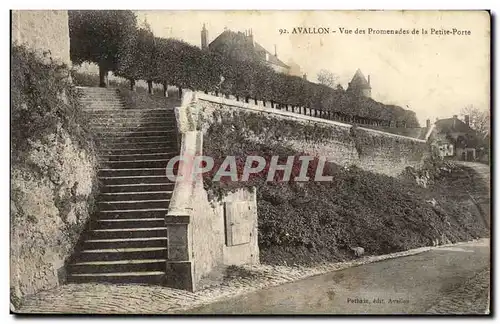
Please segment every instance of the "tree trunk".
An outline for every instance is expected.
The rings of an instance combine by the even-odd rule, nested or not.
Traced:
[[[135,88],[136,84],[134,79],[130,79],[130,89],[131,91],[135,91],[136,90]]]
[[[108,87],[108,70],[103,67],[101,64],[99,67],[99,87],[103,87],[104,88]]]
[[[182,99],[182,89],[179,85],[178,87],[179,99]]]
[[[165,81],[163,84],[163,95],[164,97],[168,97],[168,85]]]
[[[148,89],[148,94],[153,94],[153,81],[149,80],[147,81]]]

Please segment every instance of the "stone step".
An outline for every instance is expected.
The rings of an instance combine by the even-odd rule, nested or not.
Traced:
[[[110,97],[122,100],[122,97],[116,92],[111,92],[91,93],[85,93],[81,92],[80,95],[79,99],[82,100],[93,100],[97,99]]]
[[[141,147],[140,143],[141,144],[168,142],[175,143],[175,139],[170,135],[161,135],[157,136],[145,136],[123,137],[101,137],[96,139],[99,144],[109,145],[118,144],[130,144],[135,143],[135,147]]]
[[[90,101],[86,102],[84,101],[80,101],[84,107],[85,111],[88,113],[94,110],[99,109],[103,109],[101,110],[107,109],[111,110],[112,109],[122,109],[126,108],[124,103],[120,101],[108,100],[100,100],[98,101]]]
[[[163,129],[161,130],[142,130],[120,131],[113,131],[109,130],[105,131],[94,131],[94,132],[98,138],[120,138],[143,137],[159,137],[157,136],[171,137],[177,134],[177,130],[167,129]]]
[[[164,121],[160,123],[148,124],[140,124],[140,120],[135,123],[123,124],[119,124],[115,122],[99,124],[91,124],[91,130],[95,133],[101,134],[102,133],[129,133],[154,132],[152,133],[161,132],[178,133],[178,132],[175,126],[175,121]]]
[[[124,101],[118,96],[104,96],[100,95],[94,97],[86,96],[80,97],[79,100],[83,105],[95,103],[120,103],[124,104]]]
[[[168,163],[169,159],[162,159],[146,158],[142,160],[131,160],[115,161],[111,161],[107,160],[107,161],[100,160],[100,166],[103,168],[123,169],[144,168],[166,168]]]
[[[92,109],[109,110],[111,111],[117,109],[124,109],[124,107],[125,107],[123,103],[103,103],[99,102],[101,103],[82,103],[83,108],[84,112]]]
[[[154,192],[163,191],[172,192],[174,188],[175,184],[173,183],[153,183],[149,184],[136,183],[132,184],[126,184],[110,185],[106,185],[102,186],[100,191],[102,194],[109,193],[123,193],[144,192]]]
[[[100,155],[100,160],[104,162],[123,161],[147,160],[152,159],[159,159],[168,160],[176,156],[176,153],[165,153],[146,153],[124,154],[106,154]]]
[[[95,99],[106,98],[111,97],[119,99],[122,99],[118,92],[114,91],[87,91],[83,92],[79,92],[79,96],[80,100],[85,99]]]
[[[69,269],[70,273],[75,274],[115,273],[134,272],[142,272],[165,271],[166,265],[166,259],[136,259],[134,260],[126,260],[104,261],[92,261],[78,262],[71,265]]]
[[[108,96],[106,97],[100,96],[98,97],[80,97],[79,100],[83,105],[96,104],[117,104],[115,103],[123,104],[125,103],[120,97],[116,96]]]
[[[100,193],[98,197],[99,201],[126,201],[155,200],[169,199],[172,195],[172,191],[147,191],[145,192],[118,192],[104,193]]]
[[[130,148],[126,149],[118,148],[115,149],[103,148],[99,150],[99,153],[102,157],[114,155],[132,155],[134,156],[144,154],[167,154],[171,156],[176,156],[179,152],[176,150],[168,151],[166,152],[164,148],[147,148],[138,147],[134,148]]]
[[[159,168],[144,168],[122,169],[104,168],[100,168],[98,172],[98,177],[106,184],[124,184],[133,183],[131,184],[142,183],[144,184],[149,183],[165,183],[170,182],[166,176],[166,167],[161,167]],[[137,182],[132,180],[137,178]]]
[[[140,237],[138,238],[126,238],[104,239],[89,239],[83,242],[83,249],[96,249],[119,248],[132,248],[155,247],[167,247],[167,237]]]
[[[97,229],[103,229],[126,228],[139,228],[160,227],[165,226],[165,217],[159,218],[113,218],[109,219],[101,218],[95,220],[93,225]]]
[[[174,121],[170,121],[170,122],[154,124],[152,125],[134,125],[136,124],[128,125],[120,125],[116,126],[115,124],[111,124],[91,125],[91,128],[94,133],[100,134],[104,132],[125,132],[123,133],[132,132],[150,132],[167,131],[177,133],[177,128],[176,130]]]
[[[132,228],[114,229],[96,229],[91,231],[91,235],[88,239],[102,239],[125,238],[137,238],[166,237],[167,235],[166,227],[146,228],[143,227],[131,229]]]
[[[115,283],[128,283],[162,285],[164,284],[165,280],[165,272],[161,271],[153,271],[149,272],[134,272],[112,273],[99,273],[89,274],[85,273],[75,274],[70,274],[68,277],[68,283],[90,283],[94,282]]]
[[[177,141],[170,139],[165,139],[161,141],[151,141],[138,144],[133,142],[131,143],[125,142],[127,143],[119,143],[100,141],[102,142],[96,144],[99,150],[114,149],[124,149],[147,148],[162,148],[169,151],[177,150]]]
[[[123,201],[125,200],[117,201],[98,201],[97,203],[100,211],[119,210],[143,209],[168,208],[170,199],[153,199],[151,200],[137,200],[131,201],[133,200]]]
[[[161,109],[136,109],[124,108],[126,109],[104,110],[93,110],[85,111],[92,117],[102,117],[100,116],[109,117],[136,117],[134,118],[141,117],[168,117],[175,118],[175,114],[173,109],[169,108]]]
[[[92,261],[109,261],[120,260],[143,259],[161,259],[167,257],[167,246],[163,247],[158,247],[136,248],[115,248],[107,249],[85,250],[81,251],[79,262]]]
[[[176,126],[176,122],[175,118],[169,116],[157,117],[152,117],[148,116],[138,117],[110,116],[101,116],[97,117],[91,117],[90,120],[91,127],[122,127],[120,128],[139,126],[145,125],[150,126],[156,126],[163,127],[167,130],[177,130]]]
[[[150,121],[130,119],[125,122],[120,122],[116,120],[112,121],[106,121],[98,123],[97,124],[94,120],[91,124],[91,129],[96,132],[103,131],[122,131],[149,130],[172,130],[177,131],[175,124],[175,120],[168,120],[158,121],[157,119],[153,119]]]
[[[138,116],[130,115],[129,116],[122,114],[112,114],[106,115],[102,114],[100,115],[95,115],[89,116],[92,125],[97,125],[102,124],[106,125],[115,126],[130,125],[135,123],[150,124],[156,123],[166,125],[171,125],[171,129],[175,129],[175,123],[176,121],[175,116],[165,115],[160,116],[142,115],[136,115]],[[110,109],[109,111],[114,111]]]
[[[140,210],[131,210],[99,211],[97,214],[97,219],[128,219],[151,218],[164,218],[168,212],[168,208],[156,208],[158,209]]]
[[[122,102],[123,104],[124,100],[118,94],[108,93],[104,93],[100,94],[86,94],[80,95],[79,100],[79,101],[83,103],[102,102]]]
[[[176,118],[174,114],[160,113],[145,113],[137,114],[127,113],[125,109],[104,109],[99,110],[99,113],[89,113],[90,108],[85,112],[92,121],[113,121],[113,123],[126,122],[131,122],[135,121],[138,122],[145,121],[153,123],[153,122],[160,123],[158,122],[176,121]],[[116,111],[120,110],[120,112]]]

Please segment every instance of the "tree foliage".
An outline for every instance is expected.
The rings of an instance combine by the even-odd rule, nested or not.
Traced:
[[[321,69],[318,73],[317,75],[317,79],[319,83],[326,86],[331,88],[335,88],[336,83],[337,85],[338,76],[334,74],[334,73],[330,71],[325,69]]]
[[[487,110],[482,110],[471,105],[467,105],[467,106],[463,108],[461,112],[463,116],[468,115],[470,122],[470,127],[482,135],[485,136],[489,135],[490,131],[490,112]]]
[[[127,10],[70,10],[69,15],[70,49],[71,60],[78,65],[84,62],[91,62],[95,63],[99,66],[102,84],[104,76],[107,72],[116,70],[120,56],[127,52],[124,48],[131,42],[128,38],[135,36],[136,26],[136,18],[134,12]]]
[[[336,83],[324,84],[316,84],[299,77],[277,73],[255,55],[249,54],[253,52],[248,43],[239,44],[235,38],[232,46],[221,45],[209,50],[203,50],[180,40],[155,37],[147,26],[139,29],[126,39],[124,54],[119,57],[117,70],[119,75],[131,80],[142,80],[164,84],[169,84],[200,91],[214,91],[243,98],[269,101],[283,105],[313,108],[320,111],[339,113],[352,122],[360,118],[379,121],[386,125],[393,121],[397,126],[418,127],[418,122],[414,113],[397,106],[388,106],[369,98],[359,97],[345,91],[340,87],[333,87]],[[335,76],[329,71],[326,80],[334,81]]]

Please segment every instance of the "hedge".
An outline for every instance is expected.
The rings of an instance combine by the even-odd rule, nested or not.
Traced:
[[[116,74],[133,81],[140,80],[195,90],[211,92],[220,92],[241,97],[269,101],[282,104],[314,108],[318,110],[340,113],[351,118],[355,116],[380,121],[392,122],[409,127],[419,127],[415,113],[397,106],[386,105],[369,98],[356,96],[341,89],[333,89],[323,85],[313,83],[299,77],[274,72],[271,68],[252,57],[244,59],[231,47],[227,46],[214,50],[203,50],[180,40],[155,37],[148,29],[140,28],[125,47],[126,52],[119,56],[118,66]],[[225,81],[221,83],[221,75]]]

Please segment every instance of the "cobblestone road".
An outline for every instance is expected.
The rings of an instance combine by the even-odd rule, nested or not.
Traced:
[[[109,314],[165,314],[178,313],[188,309],[208,304],[233,297],[313,276],[364,264],[409,255],[413,255],[427,251],[431,248],[426,247],[417,249],[380,256],[371,256],[358,260],[342,263],[333,263],[312,267],[294,267],[261,265],[245,267],[252,275],[245,278],[235,278],[225,281],[222,285],[208,288],[194,293],[180,290],[157,286],[91,284],[69,284],[28,297],[23,300],[20,308],[15,311],[21,313],[86,313]]]

